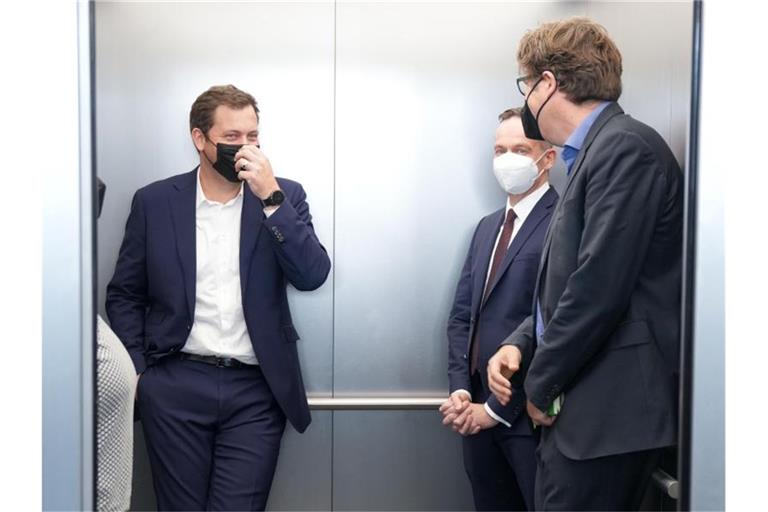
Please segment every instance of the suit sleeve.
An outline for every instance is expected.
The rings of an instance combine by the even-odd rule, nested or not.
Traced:
[[[469,372],[469,363],[467,351],[469,340],[471,313],[472,287],[472,276],[471,271],[473,263],[472,255],[474,251],[475,240],[477,235],[477,228],[471,242],[456,289],[454,299],[447,326],[448,348],[448,366],[449,388],[450,393],[460,389],[471,391],[471,384]]]
[[[144,348],[144,325],[147,302],[146,241],[146,215],[141,198],[138,191],[134,196],[129,216],[126,224],[125,233],[112,279],[107,287],[106,300],[106,311],[112,329],[125,346],[134,364],[137,373],[142,373],[146,367]]]
[[[528,315],[510,335],[501,342],[500,347],[507,345],[511,345],[517,347],[522,356],[521,365],[519,371],[511,377],[511,382],[514,388],[522,389],[525,375],[533,357],[535,346],[535,341],[533,336],[534,326],[533,315]]]
[[[269,231],[279,264],[288,280],[297,290],[309,291],[319,288],[325,281],[330,271],[331,263],[325,248],[321,245],[315,233],[312,222],[312,218],[306,198],[306,194],[301,186],[297,185],[298,189],[271,215],[264,220],[264,227]]]
[[[525,378],[525,389],[528,399],[541,410],[545,410],[606,342],[625,312],[653,237],[656,220],[664,204],[666,177],[653,151],[637,134],[624,132],[609,138],[600,146],[611,150],[593,148],[595,155],[584,171],[588,173],[585,192],[584,225],[575,271],[569,277],[563,292],[544,331],[542,344],[538,346]]]
[[[526,411],[525,406],[524,394],[521,389],[513,389],[512,396],[507,405],[502,405],[495,396],[491,393],[485,404],[497,417],[502,419],[506,422],[506,426],[510,427],[519,416]]]

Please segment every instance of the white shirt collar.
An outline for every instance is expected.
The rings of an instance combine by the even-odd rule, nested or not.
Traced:
[[[550,186],[548,182],[545,182],[544,184],[518,202],[514,207],[510,205],[508,196],[506,203],[505,218],[508,213],[509,209],[513,209],[521,224],[525,222],[525,220],[545,193],[549,190]]]
[[[218,202],[210,200],[206,197],[202,189],[200,178],[200,169],[198,166],[197,175],[196,207],[200,207],[202,203],[207,203],[211,205],[220,205],[227,206],[232,204],[243,196],[243,187],[244,183],[240,183],[240,189],[237,196],[232,199],[225,204]]]

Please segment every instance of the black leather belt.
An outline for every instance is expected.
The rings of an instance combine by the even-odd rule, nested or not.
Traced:
[[[180,353],[179,358],[183,360],[188,360],[213,365],[220,368],[242,368],[246,367],[251,368],[256,368],[258,365],[247,364],[233,358],[213,356],[207,356],[185,353]]]

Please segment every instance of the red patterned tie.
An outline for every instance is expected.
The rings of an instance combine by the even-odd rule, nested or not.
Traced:
[[[486,301],[494,280],[507,252],[513,230],[514,224],[516,217],[514,210],[510,208],[507,213],[505,221],[492,259],[491,270],[486,283],[481,306]],[[471,351],[470,375],[472,375],[478,370],[479,356],[479,343],[477,343],[477,328],[473,336]]]

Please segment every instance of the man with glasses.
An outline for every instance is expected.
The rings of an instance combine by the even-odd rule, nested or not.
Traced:
[[[259,146],[259,111],[253,96],[231,85],[212,87],[197,98],[190,111],[190,132],[201,163],[194,170],[146,186],[135,193],[114,275],[108,286],[106,308],[113,329],[125,345],[138,373],[137,404],[145,433],[159,510],[264,510],[269,493],[287,417],[300,433],[310,424],[310,415],[300,370],[293,324],[286,294],[287,282],[300,290],[314,290],[323,284],[330,270],[329,257],[314,232],[305,192],[299,183],[274,176],[270,162]]]
[[[542,430],[537,459],[536,508],[543,510],[636,510],[663,448],[676,444],[676,406],[679,350],[683,185],[681,169],[664,140],[651,128],[625,114],[616,102],[621,94],[621,55],[604,28],[584,17],[544,24],[525,34],[518,47],[518,62],[523,75],[517,83],[525,99],[522,122],[527,136],[561,146],[569,178],[546,237],[533,300],[533,314],[508,336],[488,364],[489,387],[503,405],[525,389],[529,417]]]

